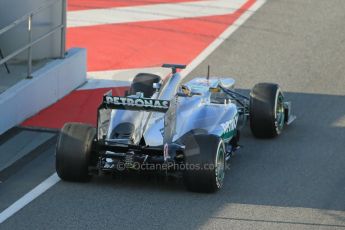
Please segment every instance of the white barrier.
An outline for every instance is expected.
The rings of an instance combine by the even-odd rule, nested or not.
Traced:
[[[84,49],[75,48],[68,51],[68,53],[64,59],[59,59],[53,60],[32,74],[33,78],[31,79],[24,79],[0,95],[0,134],[19,124],[29,117],[34,115],[63,97],[82,84],[86,81],[86,50]]]

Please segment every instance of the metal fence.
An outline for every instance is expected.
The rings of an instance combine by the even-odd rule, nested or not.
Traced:
[[[1,59],[0,60],[0,66],[4,64],[19,54],[27,50],[28,50],[27,71],[27,77],[31,77],[32,69],[32,47],[36,44],[40,42],[44,39],[52,35],[55,31],[61,30],[61,49],[60,58],[64,58],[65,54],[65,46],[66,24],[66,0],[52,0],[47,2],[43,5],[37,9],[32,11],[16,20],[4,28],[0,29],[0,36],[24,22],[27,21],[27,33],[28,37],[27,44],[20,48],[14,51]],[[36,39],[32,40],[32,21],[34,16],[43,11],[47,9],[51,6],[59,2],[61,1],[62,11],[62,19],[60,24],[52,29],[48,31],[41,36]]]

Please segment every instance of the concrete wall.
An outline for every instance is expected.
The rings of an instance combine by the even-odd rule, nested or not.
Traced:
[[[24,79],[0,95],[0,135],[12,127],[19,124],[28,118],[34,115],[63,97],[82,84],[86,81],[86,49],[72,49],[68,51],[68,55],[63,59],[57,59],[50,62],[40,69],[32,74],[33,78],[31,79]]]
[[[62,0],[0,0],[0,29],[8,25],[15,20],[32,11],[40,7],[47,2],[56,2],[52,5],[33,17],[32,23],[33,39],[37,38],[61,23],[62,19]],[[0,36],[0,46],[5,56],[26,44],[28,39],[27,26],[27,22],[24,22],[11,30]],[[55,58],[60,56],[61,32],[60,30],[44,40],[33,48],[33,59]],[[18,61],[22,61],[27,59],[27,52],[25,52],[15,58]]]

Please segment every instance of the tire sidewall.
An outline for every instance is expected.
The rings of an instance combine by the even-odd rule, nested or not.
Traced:
[[[217,153],[215,155],[214,166],[214,174],[216,182],[217,189],[221,189],[223,187],[225,175],[226,166],[225,157],[225,145],[223,140],[221,138],[220,140],[217,149]],[[223,163],[222,163],[221,167],[223,167],[223,177],[221,181],[218,180],[217,170],[218,166],[217,161],[220,151],[223,151],[223,155],[222,159]]]
[[[225,148],[223,140],[219,137],[214,135],[204,134],[198,135],[189,135],[188,139],[190,143],[186,143],[185,156],[185,164],[188,165],[199,165],[197,170],[192,170],[187,167],[184,173],[184,183],[188,190],[195,192],[210,193],[218,191],[222,187],[224,183],[225,167]],[[217,157],[221,150],[224,152],[222,159],[223,163],[223,177],[221,181],[218,181],[217,174]],[[200,151],[196,154],[195,150]]]
[[[282,96],[283,98],[283,94],[279,86],[278,85],[276,92],[275,100],[274,111],[274,126],[275,124],[276,135],[280,135],[282,131],[283,127],[283,125],[281,126],[279,126],[277,119],[278,114],[277,113],[277,109],[279,100],[279,96]],[[284,112],[281,114],[284,116]],[[283,119],[284,122],[284,117],[281,119]]]
[[[277,111],[278,107],[278,103],[283,103],[284,100],[283,94],[278,84],[268,83],[257,83],[253,88],[250,94],[250,103],[249,107],[250,117],[250,127],[252,132],[255,137],[262,138],[272,138],[278,136],[282,131],[284,123],[278,123],[278,115]],[[281,117],[280,121],[284,121],[284,111],[282,111]],[[282,97],[280,102],[280,96]],[[282,105],[281,105],[283,110],[283,104]]]
[[[82,182],[87,181],[92,178],[91,177],[88,172],[88,168],[91,162],[92,146],[95,135],[95,129],[91,126],[78,123],[67,123],[62,129],[59,135],[58,140],[56,147],[56,169],[57,173],[62,180],[73,181],[78,181]]]

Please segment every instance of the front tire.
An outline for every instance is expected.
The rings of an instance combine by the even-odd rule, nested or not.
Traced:
[[[56,148],[56,171],[59,177],[63,180],[70,181],[83,182],[87,181],[91,179],[88,169],[91,163],[92,146],[93,140],[96,134],[96,129],[93,127],[88,125],[77,123],[66,123],[63,127],[59,135]]]
[[[224,144],[221,138],[217,136],[213,135],[208,135],[202,134],[200,135],[189,135],[185,138],[184,142],[185,146],[185,160],[184,183],[187,189],[194,192],[201,192],[212,193],[218,191],[223,185],[224,178],[225,172],[225,149]]]
[[[250,94],[250,106],[249,110],[250,116],[250,127],[252,132],[255,137],[262,138],[272,138],[278,136],[281,132],[285,122],[284,113],[283,99],[283,95],[280,89],[279,85],[271,83],[259,83],[254,86]]]

